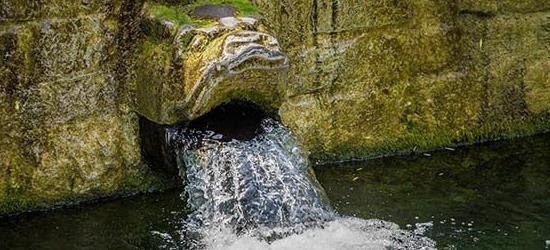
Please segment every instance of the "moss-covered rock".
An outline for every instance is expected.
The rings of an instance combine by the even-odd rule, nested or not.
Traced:
[[[124,33],[115,17],[122,11],[122,1],[54,1],[38,2],[2,1],[0,31],[0,176],[0,215],[10,213],[131,192],[146,191],[162,185],[160,179],[151,174],[141,161],[137,115],[130,110],[127,95],[117,80],[117,56],[123,54],[117,51],[118,45],[123,39]]]
[[[236,0],[74,1],[62,0],[30,1],[0,0],[0,166],[0,214],[129,192],[144,191],[167,184],[149,171],[140,156],[138,114],[158,123],[171,124],[194,119],[223,103],[236,99],[253,102],[267,110],[279,110],[280,116],[317,160],[338,160],[431,149],[456,144],[539,132],[550,128],[550,2],[533,0],[440,1],[432,0],[399,1],[385,0]],[[221,4],[232,6],[236,16],[222,19],[193,15],[196,7]]]
[[[67,18],[95,14],[102,14],[113,15],[119,13],[122,7],[123,0],[87,0],[83,1],[63,0],[42,0],[38,1],[34,0],[0,0],[0,21],[20,21],[37,20],[49,18]]]
[[[256,20],[247,17],[258,14],[256,7],[247,0],[216,1],[105,1],[101,0],[81,1],[50,0],[46,1],[21,1],[1,0],[0,6],[0,144],[0,214],[10,213],[97,198],[122,193],[145,191],[173,184],[152,174],[141,159],[138,117],[136,111],[161,123],[171,123],[193,118],[230,99],[249,99],[275,111],[280,104],[282,95],[270,93],[282,91],[282,85],[273,83],[278,73],[247,72],[247,63],[258,66],[263,64],[249,60],[225,65],[221,59],[227,51],[220,45],[247,30],[255,31],[258,26]],[[191,17],[191,10],[206,4],[230,4],[237,10],[235,19],[214,20]],[[236,74],[215,74],[209,71],[189,70],[208,66],[209,62],[227,66],[242,66]],[[200,101],[205,103],[190,106],[194,102],[185,99],[195,82],[201,91],[214,89],[211,94],[201,94]],[[259,44],[273,42],[257,31],[258,39],[251,41]],[[216,79],[200,80],[203,76],[211,73]],[[193,29],[182,32],[185,25],[193,25]],[[188,47],[192,41],[196,45],[191,53]],[[277,44],[264,44],[276,50]],[[242,78],[243,85],[232,84]],[[264,85],[263,92],[255,90]],[[209,84],[221,86],[212,89]],[[243,97],[240,92],[250,92]],[[262,61],[260,56],[253,58]]]
[[[330,1],[326,0],[304,1],[265,1],[259,0],[258,4],[268,26],[279,39],[293,63],[290,69],[291,83],[286,90],[288,99],[281,107],[280,112],[283,122],[289,126],[318,160],[337,160],[419,150],[427,150],[454,144],[538,132],[550,128],[547,93],[550,93],[547,64],[549,56],[548,4],[535,1],[473,1],[463,0],[447,2],[427,0],[415,1]]]
[[[143,24],[149,32],[140,42],[135,54],[134,74],[130,84],[135,87],[135,105],[138,112],[150,120],[162,124],[173,124],[198,118],[217,106],[232,100],[245,100],[255,103],[267,110],[277,110],[283,100],[288,59],[282,52],[277,40],[269,34],[263,32],[256,19],[245,17],[226,17],[216,20],[193,19],[189,14],[194,10],[191,8],[207,2],[201,1],[194,4],[182,6],[168,6],[151,3],[146,3],[143,12],[146,18]],[[236,5],[236,9],[243,11],[244,6]]]

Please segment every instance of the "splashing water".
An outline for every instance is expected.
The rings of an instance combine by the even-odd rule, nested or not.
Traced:
[[[404,249],[431,249],[435,247],[435,243],[420,233],[401,230],[396,224],[378,220],[366,220],[339,216],[330,209],[324,191],[317,181],[308,161],[307,153],[300,148],[290,131],[271,119],[262,122],[263,133],[250,141],[224,141],[222,136],[211,132],[192,131],[187,129],[170,131],[168,139],[177,145],[178,163],[182,177],[185,181],[186,187],[184,195],[187,199],[187,203],[194,211],[185,219],[180,242],[166,234],[155,232],[166,244],[160,247],[168,249],[188,248],[211,249]]]

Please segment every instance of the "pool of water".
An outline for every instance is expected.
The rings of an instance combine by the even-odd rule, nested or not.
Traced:
[[[375,218],[395,222],[405,229],[414,229],[417,223],[434,223],[426,235],[437,242],[437,248],[445,249],[550,249],[550,134],[533,137],[446,150],[413,156],[388,158],[363,162],[315,166],[317,178],[325,189],[335,210],[341,214],[367,219]],[[126,199],[10,218],[0,219],[0,249],[157,249],[165,245],[164,234],[177,235],[182,226],[181,221],[189,212],[180,196],[182,190],[174,190],[160,194],[153,194]]]
[[[428,236],[437,242],[438,248],[445,249],[550,249],[550,187],[550,134],[533,137],[447,150],[418,156],[389,158],[359,163],[350,163],[316,167],[317,177],[324,187],[333,205],[339,213],[365,218],[378,218],[394,222],[404,227],[421,222],[433,222],[433,229]]]

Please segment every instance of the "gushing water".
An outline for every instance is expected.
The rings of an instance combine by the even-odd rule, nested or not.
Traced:
[[[194,131],[186,129],[174,130],[169,133],[170,139],[177,147],[178,165],[186,186],[184,196],[193,212],[184,221],[179,242],[169,235],[156,232],[167,243],[162,247],[171,249],[186,248],[213,249],[404,249],[430,249],[435,247],[435,243],[420,233],[400,230],[398,226],[392,223],[378,220],[365,220],[339,216],[331,210],[324,191],[317,181],[307,159],[307,153],[302,150],[290,131],[271,119],[266,119],[262,125],[263,132],[250,141],[224,141],[222,136],[211,132]]]

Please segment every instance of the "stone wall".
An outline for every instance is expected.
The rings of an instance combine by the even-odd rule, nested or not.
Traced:
[[[433,149],[460,143],[540,132],[550,127],[550,1],[488,0],[484,1],[464,0],[443,1],[433,0],[255,0],[264,18],[262,27],[277,37],[281,46],[290,59],[289,79],[284,86],[279,114],[316,160],[334,160]],[[160,187],[163,183],[141,162],[137,102],[139,89],[132,79],[140,78],[133,64],[148,37],[143,35],[147,27],[140,24],[143,1],[109,0],[0,0],[0,214],[131,192],[138,192]],[[184,1],[154,1],[171,6]],[[198,4],[209,0],[184,2]],[[174,100],[159,100],[168,103]]]
[[[128,33],[118,19],[131,15],[133,4],[117,1],[98,0],[86,1],[54,0],[40,1],[0,0],[0,215],[30,208],[46,207],[56,204],[108,196],[120,193],[143,191],[153,187],[154,178],[149,175],[141,164],[138,130],[138,118],[129,107],[127,93],[119,75],[124,72],[125,47],[121,46],[128,37]]]
[[[375,0],[284,0],[278,1],[258,0],[265,22],[278,38],[292,61],[287,99],[280,110],[282,121],[294,131],[316,159],[325,160],[366,157],[405,151],[427,150],[451,145],[539,132],[550,127],[550,1],[495,1],[448,1],[426,0],[403,1]]]

